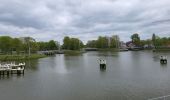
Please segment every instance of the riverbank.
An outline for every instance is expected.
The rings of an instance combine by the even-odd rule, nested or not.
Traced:
[[[170,49],[153,49],[153,52],[169,52],[170,50]]]
[[[67,55],[80,55],[84,53],[84,51],[74,50],[64,50],[64,54]]]
[[[33,54],[29,56],[27,55],[0,55],[0,61],[5,61],[18,60],[22,60],[33,59],[37,59],[41,58],[46,57],[45,55],[37,54]]]
[[[98,51],[106,51],[117,52],[120,50],[116,48],[105,48],[103,49],[98,49]]]

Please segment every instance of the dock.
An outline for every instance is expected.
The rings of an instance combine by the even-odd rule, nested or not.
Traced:
[[[25,67],[25,63],[21,63],[17,64],[13,63],[8,63],[10,64],[0,64],[0,76],[2,76],[7,75],[7,76],[15,74],[19,75],[20,74],[24,74]]]

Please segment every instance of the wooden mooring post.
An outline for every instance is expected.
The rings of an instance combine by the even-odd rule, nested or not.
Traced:
[[[160,63],[163,64],[167,64],[167,57],[165,56],[160,56]]]
[[[104,69],[105,71],[106,67],[106,60],[102,59],[99,59],[100,69]]]

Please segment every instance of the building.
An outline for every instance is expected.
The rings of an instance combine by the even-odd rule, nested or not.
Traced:
[[[127,42],[126,43],[127,48],[133,48],[137,46],[131,41]]]
[[[126,43],[125,43],[122,41],[120,41],[119,46],[119,48],[123,48],[123,49],[127,48]]]

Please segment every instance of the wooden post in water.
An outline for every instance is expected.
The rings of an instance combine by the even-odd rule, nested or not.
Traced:
[[[102,59],[99,60],[100,65],[100,69],[104,69],[105,71],[106,67],[106,60]]]
[[[9,70],[6,71],[7,75],[8,77],[9,75]]]
[[[3,69],[3,74],[4,76],[5,72]]]

